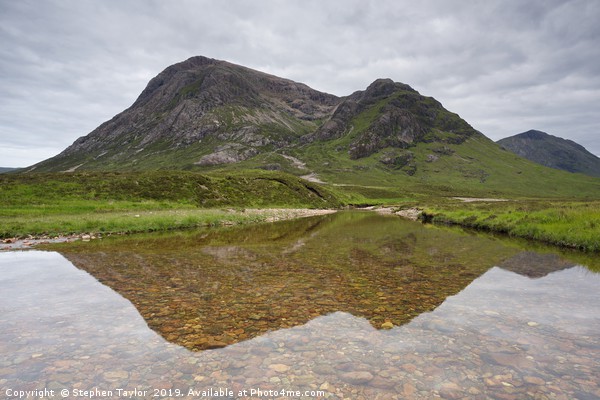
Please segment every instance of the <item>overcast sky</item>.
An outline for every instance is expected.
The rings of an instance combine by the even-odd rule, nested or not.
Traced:
[[[0,167],[24,167],[57,154],[77,139],[131,105],[151,78],[170,65],[196,55],[224,60],[308,84],[312,88],[342,96],[364,88],[379,77],[409,84],[423,95],[435,97],[449,110],[457,113],[475,128],[494,140],[535,128],[579,143],[600,156],[600,0],[555,1],[551,0],[420,1],[380,0],[228,0],[0,0]]]

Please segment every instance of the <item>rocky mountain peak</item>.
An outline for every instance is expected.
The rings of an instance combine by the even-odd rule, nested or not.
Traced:
[[[528,131],[521,133],[520,136],[524,139],[539,140],[543,140],[547,139],[550,135],[544,132],[536,130],[528,130]]]
[[[357,91],[343,100],[338,106],[333,114],[317,131],[302,138],[307,143],[322,140],[332,140],[347,137],[352,138],[347,150],[352,159],[364,158],[386,148],[394,148],[405,149],[425,140],[439,140],[451,143],[461,143],[468,137],[476,133],[474,129],[458,116],[447,111],[435,99],[422,96],[409,85],[388,79],[377,79],[363,91]],[[427,134],[436,130],[448,132],[443,138],[432,135],[426,139]],[[357,126],[365,127],[357,130]]]
[[[363,99],[379,99],[387,97],[400,90],[415,91],[410,86],[399,82],[395,82],[391,79],[388,78],[384,79],[378,79],[369,85],[362,95],[363,95]]]
[[[188,75],[190,81],[193,77],[193,71],[203,68],[210,65],[216,65],[222,62],[217,60],[208,58],[201,56],[195,56],[197,57],[192,57],[185,61],[169,66],[155,77],[150,80],[146,87],[139,96],[132,106],[133,107],[140,106],[146,103],[154,96],[155,96],[158,90],[165,90],[167,87],[176,76],[181,74]]]

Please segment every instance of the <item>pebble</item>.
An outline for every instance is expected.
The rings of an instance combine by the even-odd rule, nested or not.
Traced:
[[[129,378],[129,374],[127,371],[121,370],[116,370],[114,371],[108,371],[104,373],[104,378],[109,381],[114,381],[123,380]]]
[[[283,373],[287,372],[290,368],[288,365],[282,364],[272,364],[268,367],[272,370],[279,373]]]
[[[383,389],[391,389],[395,387],[396,383],[395,381],[388,379],[383,378],[379,376],[375,376],[369,383],[370,386]]]
[[[527,383],[535,385],[540,385],[540,386],[545,384],[545,381],[542,379],[538,377],[532,376],[526,376],[523,378],[526,383]]]
[[[408,397],[412,397],[415,392],[416,392],[416,388],[412,383],[408,382],[407,382],[403,384],[403,392],[404,396]]]
[[[405,364],[401,365],[401,368],[406,371],[410,373],[414,373],[417,369],[417,368],[414,364],[408,363],[409,364]]]
[[[340,376],[343,380],[348,382],[352,384],[365,384],[371,381],[374,377],[370,372],[366,371],[353,371],[344,373]]]
[[[444,383],[440,389],[439,388],[439,393],[442,398],[449,399],[464,399],[465,395],[462,389],[456,384],[451,382],[452,383]]]

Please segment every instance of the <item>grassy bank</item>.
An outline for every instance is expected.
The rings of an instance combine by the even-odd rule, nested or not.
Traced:
[[[0,238],[68,235],[80,233],[129,233],[189,228],[209,225],[250,223],[281,217],[281,212],[238,212],[245,208],[313,209],[336,208],[341,206],[335,195],[325,188],[289,175],[265,171],[251,171],[211,176],[187,172],[169,172],[155,171],[143,173],[118,173],[40,174],[4,175],[0,177]]]
[[[381,205],[408,207],[414,206],[424,209],[425,217],[435,223],[454,224],[476,229],[504,233],[511,236],[532,239],[561,246],[581,249],[594,252],[600,251],[600,200],[569,199],[536,200],[513,198],[505,202],[480,202],[466,203],[425,190],[396,186],[319,185],[284,173],[254,170],[202,174],[180,171],[127,172],[0,175],[0,238],[36,236],[65,236],[84,233],[104,234],[161,231],[225,224],[241,224],[293,217],[281,214],[288,209],[336,209],[348,204],[356,206]],[[262,208],[261,212],[244,210]]]
[[[565,247],[569,247],[594,252],[600,251],[600,201],[577,202],[571,201],[516,200],[504,202],[482,202],[464,203],[456,201],[424,206],[424,218],[434,223],[454,224],[475,229],[503,233],[516,237],[531,239]]]
[[[234,225],[246,224],[288,219],[320,214],[327,210],[290,209],[193,209],[178,208],[176,209],[147,211],[116,211],[104,213],[58,214],[43,216],[16,217],[4,219],[0,234],[1,238],[22,238],[30,236],[51,238],[58,236],[70,236],[82,234],[122,234],[189,229],[207,226]]]

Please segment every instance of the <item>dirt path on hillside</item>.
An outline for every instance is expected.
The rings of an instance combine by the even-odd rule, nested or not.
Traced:
[[[497,202],[510,201],[509,199],[493,198],[480,198],[460,197],[451,197],[454,199],[459,200],[465,202],[480,202],[478,201],[487,202]]]
[[[315,172],[309,170],[304,162],[299,159],[295,157],[283,154],[279,154],[284,158],[292,162],[293,166],[296,168],[309,171],[309,174],[303,175],[299,177],[311,182],[320,183],[326,183],[321,180]]]

